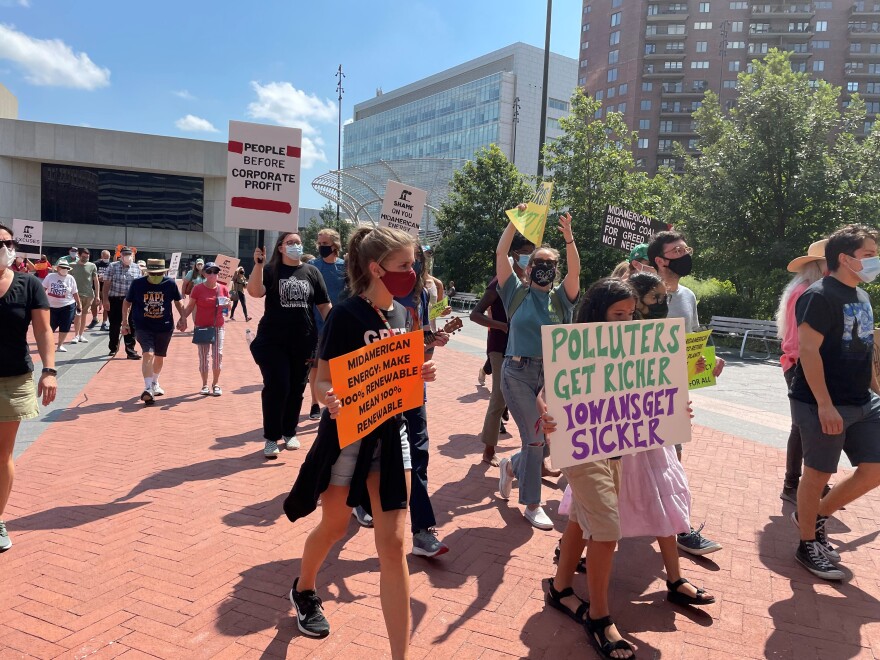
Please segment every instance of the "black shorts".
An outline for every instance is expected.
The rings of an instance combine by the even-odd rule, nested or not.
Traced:
[[[800,429],[805,465],[822,473],[836,473],[841,452],[845,452],[854,467],[862,463],[880,463],[880,398],[872,392],[870,401],[862,406],[835,406],[843,420],[843,433],[836,435],[827,435],[822,432],[817,405],[790,399],[793,421]]]
[[[144,353],[153,353],[157,357],[166,357],[168,348],[174,331],[161,332],[161,333],[152,332],[138,328],[136,334],[136,338]]]

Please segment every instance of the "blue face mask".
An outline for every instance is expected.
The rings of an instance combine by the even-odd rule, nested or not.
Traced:
[[[850,269],[858,276],[862,282],[870,283],[880,275],[880,256],[874,256],[876,257],[865,258],[860,260],[861,264],[861,270],[857,271]]]
[[[521,269],[525,269],[528,265],[531,257],[531,255],[524,255],[520,254],[522,255],[518,255],[518,264]]]
[[[298,260],[302,257],[303,253],[303,248],[302,244],[294,244],[285,246],[285,255],[292,259]]]

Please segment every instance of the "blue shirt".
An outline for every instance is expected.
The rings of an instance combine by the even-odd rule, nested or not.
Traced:
[[[174,328],[173,315],[173,301],[181,301],[181,295],[175,280],[166,277],[158,284],[153,284],[149,282],[147,277],[140,277],[132,282],[127,294],[126,299],[131,305],[132,318],[136,329],[142,329],[149,332],[158,333],[173,332]]]
[[[321,274],[324,280],[327,291],[331,304],[335,306],[338,302],[345,285],[346,265],[344,260],[338,257],[334,263],[328,263],[319,257],[310,262]],[[324,325],[324,321],[319,311],[315,307],[314,316],[317,330],[320,335]]]
[[[517,290],[526,286],[515,275],[511,275],[498,291],[508,315],[509,330],[507,347],[505,355],[538,358],[543,356],[542,349],[541,326],[562,323],[563,319],[558,319],[552,307],[549,291],[542,291],[531,287],[522,301],[511,316],[510,307]],[[569,315],[575,304],[570,301],[564,289],[562,283],[555,288],[565,314]]]

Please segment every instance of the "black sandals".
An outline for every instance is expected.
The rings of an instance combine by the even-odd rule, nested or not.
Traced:
[[[611,642],[606,636],[605,631],[608,627],[614,625],[610,615],[596,620],[587,617],[585,627],[591,639],[596,646],[601,655],[612,660],[630,660],[635,657],[635,651],[631,645],[624,640],[619,640],[615,642]],[[623,658],[617,658],[611,654],[615,651],[627,651],[631,654]]]
[[[586,625],[587,616],[589,611],[589,602],[585,601],[576,595],[571,587],[558,592],[554,587],[554,582],[553,578],[548,578],[549,588],[545,596],[545,603],[565,614],[581,625]],[[561,601],[573,595],[580,603],[575,611]]]
[[[697,588],[697,593],[696,597],[679,592],[678,588],[684,584],[691,584],[688,580],[682,578],[674,582],[666,581],[668,592],[667,597],[669,601],[681,605],[686,605],[695,606],[712,604],[716,601],[714,596],[703,597],[707,592],[701,588]]]

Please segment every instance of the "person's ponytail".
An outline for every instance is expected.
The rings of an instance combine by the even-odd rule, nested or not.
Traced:
[[[370,285],[372,280],[369,270],[369,264],[374,261],[380,263],[390,254],[398,250],[415,246],[415,241],[410,235],[402,231],[385,227],[372,228],[368,227],[360,227],[352,235],[349,241],[346,260],[348,279],[348,284],[352,296],[361,295]]]

